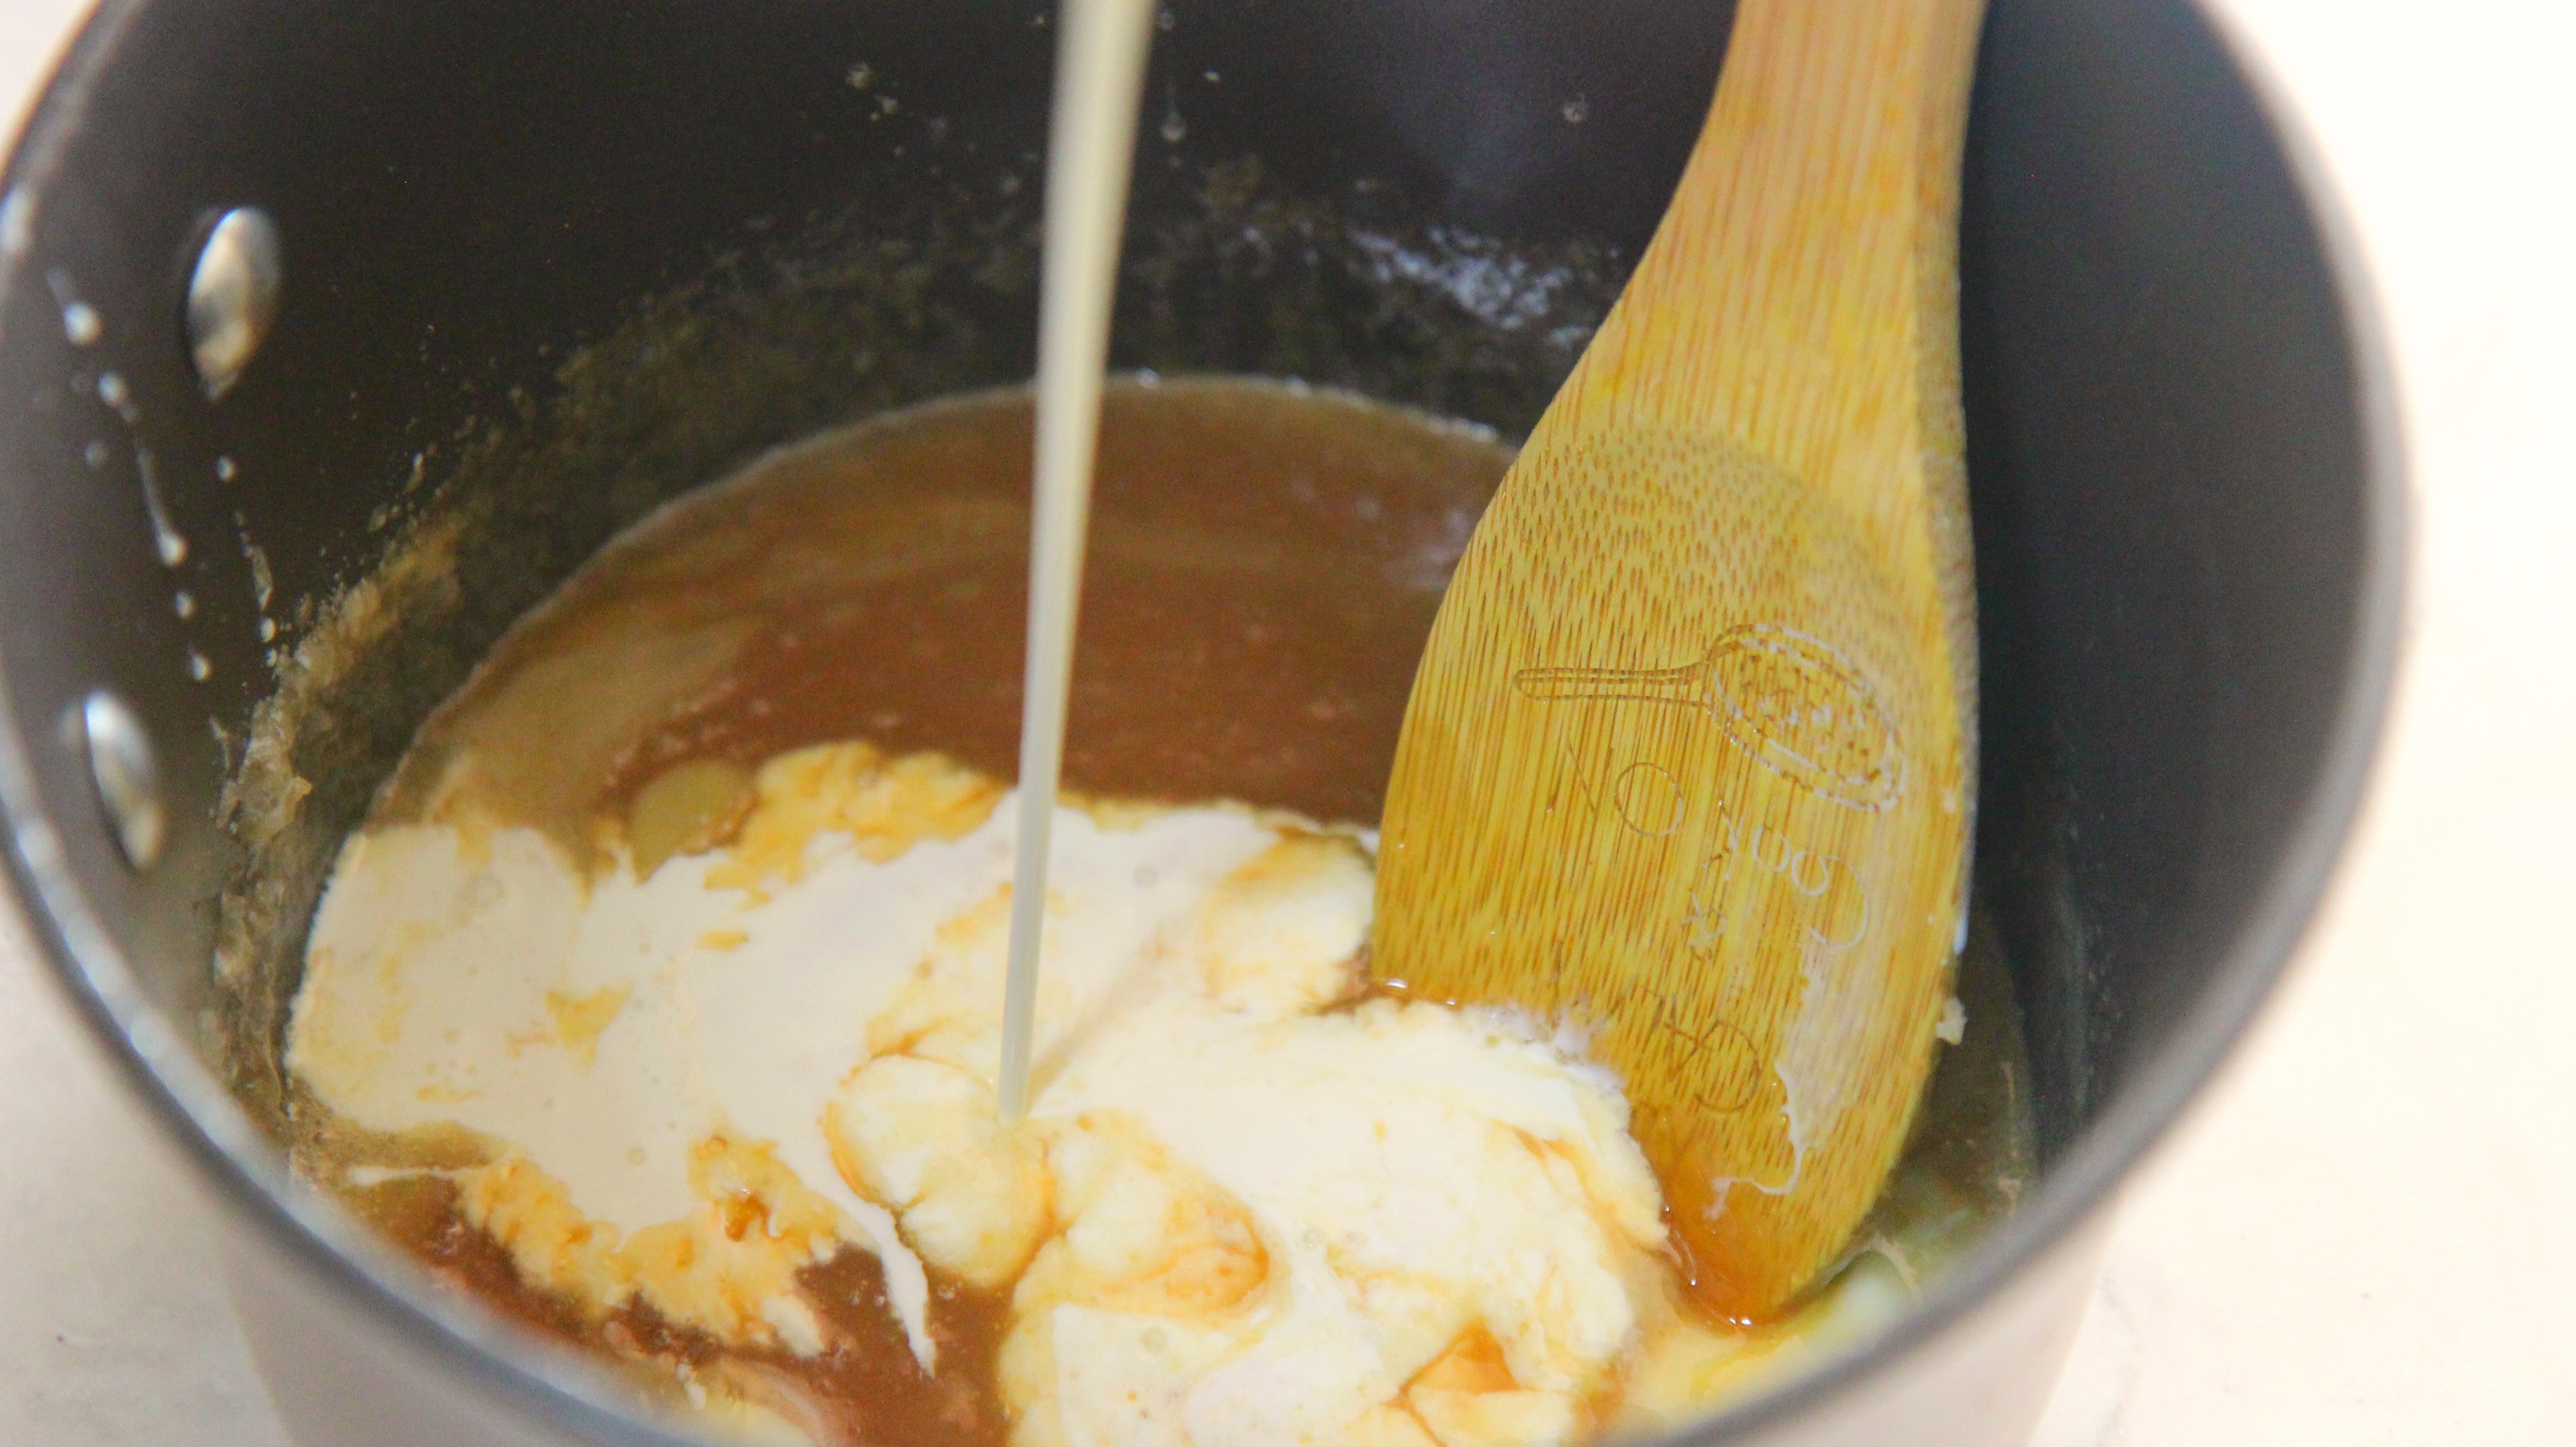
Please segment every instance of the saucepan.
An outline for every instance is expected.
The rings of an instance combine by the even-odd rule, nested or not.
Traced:
[[[192,1151],[220,1221],[245,1326],[287,1424],[307,1445],[673,1441],[599,1377],[429,1282],[292,1179],[272,1130],[280,980],[329,860],[422,718],[504,628],[627,521],[800,435],[933,396],[1025,380],[1033,364],[1038,186],[1052,37],[1044,0],[792,0],[723,6],[675,0],[105,0],[61,65],[9,166],[0,213],[0,795],[19,905],[99,1042],[127,1063],[137,1108]],[[2359,798],[2392,672],[2401,557],[2398,443],[2365,287],[2312,166],[2224,27],[2187,0],[1993,0],[1976,77],[1961,256],[1966,405],[1983,678],[1974,894],[2026,1021],[2040,1171],[2014,1210],[1893,1329],[1691,1433],[1707,1443],[2000,1443],[2027,1436],[2083,1309],[2123,1180],[2189,1104],[2262,1006],[2315,904]],[[1554,391],[1654,226],[1719,74],[1732,7],[1674,0],[1176,0],[1160,18],[1113,351],[1119,369],[1292,376],[1520,434]],[[433,524],[454,529],[436,568],[400,548]]]

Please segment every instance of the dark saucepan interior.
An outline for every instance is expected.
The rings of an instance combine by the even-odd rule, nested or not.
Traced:
[[[303,922],[329,856],[427,709],[449,693],[494,637],[610,535],[657,504],[817,427],[911,402],[1024,378],[1032,363],[1046,30],[1016,6],[915,32],[889,14],[731,34],[720,73],[810,51],[747,98],[687,77],[690,101],[757,111],[698,122],[778,146],[766,192],[737,202],[714,235],[652,259],[686,279],[644,293],[600,297],[605,316],[583,343],[581,260],[539,235],[537,261],[566,280],[507,311],[544,382],[492,399],[459,434],[414,433],[421,485],[329,526],[372,543],[340,558],[247,528],[269,553],[280,593],[320,600],[287,623],[288,680],[247,729],[249,760],[227,792],[229,824],[251,851],[222,919],[219,946],[242,988],[220,1002],[224,1055],[244,1096],[265,1110],[279,1099],[274,1047]],[[1113,363],[1162,371],[1256,373],[1351,389],[1516,434],[1527,429],[1607,307],[1653,220],[1714,75],[1724,27],[1697,17],[1698,66],[1615,43],[1597,58],[1601,96],[1642,87],[1599,175],[1582,159],[1602,148],[1589,113],[1544,105],[1541,135],[1577,142],[1487,154],[1495,135],[1453,133],[1448,109],[1419,110],[1393,53],[1371,49],[1368,18],[1253,9],[1177,20],[1149,88],[1180,125],[1154,124],[1143,140]],[[341,316],[281,324],[277,355],[352,352],[416,324],[434,358],[457,326],[443,316]],[[668,178],[633,175],[621,189],[533,157],[571,215],[671,189]],[[602,127],[670,125],[671,97],[642,102],[620,84],[580,97]],[[1584,212],[1544,203],[1507,178],[1540,163],[1600,193]],[[283,464],[245,442],[232,460],[253,481]],[[1309,66],[1278,64],[1305,26],[1340,46],[1303,46]],[[1530,77],[1531,92],[1585,94],[1586,77]],[[419,384],[377,358],[362,377],[392,390]],[[627,39],[657,67],[681,35]],[[418,303],[391,285],[366,300],[388,312]],[[287,423],[280,434],[336,449],[349,442]]]
[[[43,196],[5,297],[0,537],[47,539],[0,570],[0,651],[21,736],[50,742],[65,706],[104,678],[133,698],[162,743],[177,835],[162,866],[138,880],[114,864],[73,752],[45,752],[38,782],[76,870],[163,1004],[226,1050],[246,1100],[271,1105],[276,1002],[323,867],[418,723],[500,631],[624,523],[781,441],[895,404],[1026,376],[1031,354],[1046,6],[843,3],[744,7],[190,3],[113,5],[99,83],[38,119],[44,162],[12,173]],[[1984,659],[1979,888],[2028,1009],[2043,1146],[2062,1147],[2170,1041],[2265,883],[2312,787],[2350,657],[2366,523],[2350,344],[2304,208],[2235,72],[2194,14],[2165,0],[1997,0],[1980,66],[1963,251],[1970,444]],[[1725,6],[1211,0],[1179,4],[1154,66],[1115,351],[1119,366],[1300,376],[1519,433],[1535,417],[1635,259],[1706,103],[1730,17]],[[176,274],[211,208],[251,201],[280,221],[289,277],[279,328],[241,386],[210,407],[175,344]],[[148,546],[146,475],[192,551],[173,576]],[[67,343],[49,269],[107,320],[96,345]],[[244,762],[254,706],[269,708],[268,753]],[[202,964],[217,941],[232,972],[213,987]]]

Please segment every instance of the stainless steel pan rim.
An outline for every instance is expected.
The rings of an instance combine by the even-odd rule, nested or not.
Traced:
[[[2166,1136],[2239,1045],[2276,988],[2326,889],[2362,801],[2397,675],[2404,610],[2407,508],[2399,405],[2381,322],[2350,223],[2332,192],[2316,149],[2240,30],[2200,6],[2270,127],[2324,254],[2352,357],[2362,458],[2362,552],[2358,615],[2346,645],[2341,693],[2314,782],[2246,920],[2221,952],[2216,981],[2194,1005],[2172,1041],[2045,1173],[2031,1197],[1893,1328],[1863,1346],[1676,1435],[1674,1440],[1712,1443],[1802,1414],[1934,1341],[2112,1204],[2117,1187]],[[170,1137],[177,1137],[227,1210],[299,1260],[332,1290],[555,1425],[607,1443],[681,1447],[698,1439],[670,1431],[618,1405],[629,1396],[589,1362],[438,1290],[290,1173],[276,1146],[253,1125],[138,987],[134,970],[73,875],[36,791],[31,739],[0,711],[0,817],[6,817],[10,883],[54,974]],[[146,0],[106,0],[82,32],[27,126],[8,172],[6,195],[43,187],[95,75]],[[0,288],[22,281],[3,260]]]

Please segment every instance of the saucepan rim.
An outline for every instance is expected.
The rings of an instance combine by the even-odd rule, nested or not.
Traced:
[[[2163,1139],[2240,1044],[2277,986],[2342,854],[2369,780],[2397,674],[2405,586],[2406,506],[2400,409],[2377,306],[2354,234],[2315,146],[2244,34],[2203,0],[2188,0],[2212,28],[2282,155],[2334,289],[2349,352],[2360,447],[2360,583],[2338,699],[2314,779],[2240,929],[2218,951],[2218,966],[2168,1043],[2042,1175],[2031,1195],[1893,1326],[1853,1350],[1670,1436],[1672,1443],[1709,1443],[1804,1413],[1924,1348],[2008,1287],[2113,1201],[2118,1186]],[[619,1447],[677,1447],[703,1441],[630,1411],[608,1373],[434,1286],[353,1221],[293,1179],[280,1152],[187,1046],[184,1033],[147,1000],[127,959],[75,877],[37,789],[31,739],[0,709],[0,821],[15,899],[55,976],[168,1136],[177,1138],[227,1210],[304,1264],[311,1276],[464,1374],[564,1429]],[[5,193],[46,186],[70,134],[89,122],[87,97],[146,0],[103,0],[62,60],[11,154]],[[20,262],[0,263],[0,295],[19,281]]]

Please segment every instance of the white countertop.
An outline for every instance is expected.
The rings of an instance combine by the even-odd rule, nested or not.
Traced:
[[[2292,983],[2232,1072],[2133,1190],[2073,1363],[2037,1439],[2039,1447],[2576,1443],[2576,1042],[2576,877],[2576,771],[2543,763],[2576,743],[2576,456],[2552,422],[2576,422],[2576,83],[2576,10],[2539,0],[2466,0],[2440,7],[2386,0],[2221,0],[2270,60],[2337,177],[2378,277],[2406,398],[2417,489],[2412,644],[2390,741],[2358,841]],[[285,1447],[236,1331],[174,1150],[151,1138],[0,906],[0,1442],[22,1447]],[[22,110],[80,0],[0,0],[0,118]]]

